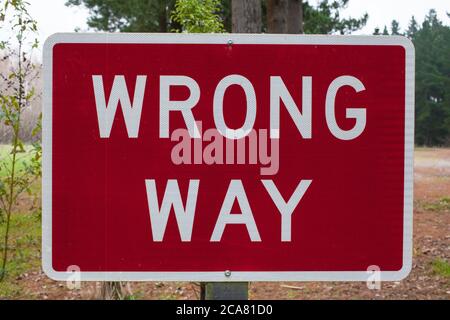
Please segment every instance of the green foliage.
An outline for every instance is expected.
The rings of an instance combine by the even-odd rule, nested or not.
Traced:
[[[406,36],[411,39],[413,40],[413,39],[415,35],[418,31],[419,30],[419,26],[414,16],[412,16],[412,17],[409,24],[408,28],[406,32]]]
[[[361,29],[367,23],[368,17],[367,13],[358,19],[352,18],[344,19],[340,17],[340,11],[347,7],[349,0],[337,0],[333,1],[325,0],[320,0],[316,7],[312,6],[306,1],[303,2],[304,23],[304,32],[308,34],[329,34],[334,33],[345,34],[349,34],[354,31]]]
[[[224,26],[220,17],[218,14],[221,8],[219,0],[177,0],[175,6],[172,16],[172,20],[178,23],[181,27],[183,32],[194,33],[217,33],[224,32]]]
[[[185,0],[181,1],[169,0],[66,0],[66,6],[83,6],[90,10],[90,16],[87,22],[88,26],[96,30],[107,31],[112,32],[116,31],[125,32],[165,32],[173,30],[175,31],[198,32],[223,32],[222,18],[231,14],[230,8],[228,3],[222,8],[220,0]],[[177,7],[174,5],[178,2]]]
[[[177,26],[169,24],[170,12],[174,9],[175,0],[83,0],[67,0],[66,6],[83,6],[90,10],[90,16],[87,22],[88,26],[96,30],[99,30],[112,32],[116,31],[127,32],[165,32]]]

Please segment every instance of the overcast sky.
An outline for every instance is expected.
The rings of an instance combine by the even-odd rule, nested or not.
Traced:
[[[386,24],[389,28],[392,20],[395,19],[400,22],[400,26],[402,30],[407,28],[410,18],[414,15],[416,19],[421,23],[430,9],[436,9],[439,18],[447,25],[450,25],[450,19],[445,12],[450,12],[450,0],[350,0],[349,3],[348,8],[343,11],[344,16],[351,16],[356,17],[360,16],[366,11],[369,15],[367,26],[355,34],[372,34],[374,29],[378,27],[382,30]],[[309,0],[309,3],[315,3],[315,0]]]
[[[389,26],[393,18],[398,20],[402,29],[407,27],[409,20],[413,14],[419,22],[422,22],[424,17],[428,12],[432,8],[436,9],[439,17],[446,25],[450,25],[450,18],[447,17],[446,12],[450,12],[450,0],[350,0],[348,8],[342,12],[343,16],[359,17],[366,12],[370,15],[366,26],[355,34],[371,34],[377,25],[382,30],[385,25]],[[85,9],[76,7],[66,7],[64,4],[67,0],[26,0],[31,4],[30,11],[31,15],[38,21],[39,35],[41,45],[48,36],[57,32],[72,32],[77,27],[82,31],[88,31],[86,20],[89,12]],[[309,0],[309,3],[314,4],[318,0]]]

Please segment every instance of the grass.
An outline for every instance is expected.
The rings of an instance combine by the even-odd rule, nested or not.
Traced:
[[[438,275],[446,278],[450,278],[450,264],[446,261],[442,259],[437,259],[432,262],[432,264],[433,272]]]
[[[11,220],[11,239],[9,248],[10,256],[6,268],[6,276],[3,282],[0,282],[0,299],[5,298],[13,298],[22,294],[23,286],[17,278],[21,275],[32,270],[38,270],[40,266],[41,224],[40,215],[36,212],[31,213],[13,213]],[[5,224],[0,224],[0,236],[4,237]]]
[[[429,202],[423,204],[423,208],[428,211],[439,212],[446,212],[450,211],[450,197],[443,197],[435,201]]]
[[[15,208],[11,216],[9,251],[9,256],[6,268],[6,274],[4,279],[0,284],[0,300],[4,298],[14,298],[24,294],[23,280],[19,280],[23,274],[31,271],[40,269],[41,243],[41,218],[40,209],[35,209],[27,205],[27,201],[18,200],[22,203]],[[12,158],[11,152],[12,148],[10,145],[0,145],[0,181],[6,179],[9,174]],[[26,168],[26,164],[31,162],[31,157],[33,156],[31,144],[24,146],[25,152],[19,153],[17,157],[16,171],[19,176]],[[5,235],[6,223],[0,223],[0,256],[3,256],[3,239]],[[41,187],[40,178],[31,185],[30,189],[33,194],[39,195]],[[19,198],[33,197],[24,193]]]
[[[292,289],[288,289],[288,291],[286,293],[286,298],[290,300],[296,299],[298,295],[299,294]]]

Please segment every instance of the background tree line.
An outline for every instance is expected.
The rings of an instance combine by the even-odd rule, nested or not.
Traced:
[[[171,19],[176,6],[180,5],[191,9],[189,14],[197,19],[198,23],[202,23],[202,10],[212,8],[222,23],[225,32],[237,32],[250,22],[252,32],[283,33],[296,33],[325,34],[334,33],[347,34],[359,29],[365,25],[368,18],[368,14],[356,19],[352,18],[344,19],[340,17],[340,11],[348,5],[349,0],[320,0],[315,7],[306,1],[298,0],[177,0],[67,0],[66,5],[71,6],[84,6],[91,12],[87,22],[89,27],[99,31],[119,32],[159,32],[182,31],[182,25],[179,21]]]
[[[438,145],[450,145],[450,27],[445,25],[438,18],[435,9],[430,11],[421,25],[417,21],[413,15],[406,30],[402,32],[399,24],[395,19],[391,22],[390,32],[385,25],[382,35],[402,35],[406,36],[412,40],[415,46],[416,52],[416,59],[415,118],[415,140],[416,144],[429,146]],[[376,29],[374,34],[380,34],[380,30]]]

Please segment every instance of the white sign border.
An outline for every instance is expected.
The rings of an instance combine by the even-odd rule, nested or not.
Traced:
[[[404,180],[403,265],[399,271],[380,271],[380,281],[397,281],[403,279],[410,273],[412,265],[413,194],[413,162],[414,140],[414,101],[415,51],[412,42],[407,38],[400,36],[348,36],[302,35],[246,34],[164,34],[122,33],[58,33],[51,36],[45,41],[43,53],[44,79],[43,106],[43,122],[42,145],[43,149],[42,196],[42,264],[44,272],[51,278],[55,280],[66,281],[74,278],[74,271],[63,272],[54,270],[52,264],[52,65],[53,45],[60,43],[150,43],[227,44],[231,42],[235,44],[277,44],[294,45],[298,44],[313,45],[363,45],[386,46],[402,46],[405,50],[405,137]],[[232,271],[228,276],[224,272],[85,272],[81,270],[79,276],[80,281],[218,281],[226,282],[239,281],[367,281],[371,274],[367,270],[355,271],[284,271],[250,272]]]

